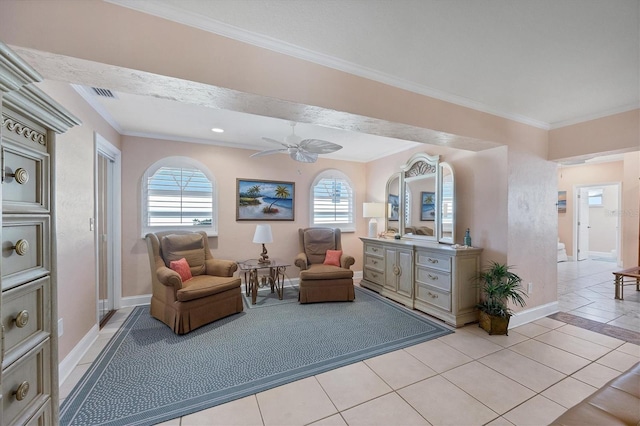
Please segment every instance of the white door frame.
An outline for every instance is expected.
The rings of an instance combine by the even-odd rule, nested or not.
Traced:
[[[121,285],[122,282],[121,247],[121,151],[99,134],[94,131],[94,145],[95,149],[94,162],[94,218],[98,217],[98,205],[97,201],[98,191],[98,181],[97,177],[98,167],[98,154],[102,155],[113,161],[113,172],[112,179],[108,186],[110,191],[109,198],[113,201],[110,207],[111,213],[111,224],[113,232],[112,251],[113,257],[111,266],[111,270],[113,279],[113,297],[114,309],[119,309],[121,305],[122,292]],[[96,260],[99,252],[100,237],[98,234],[98,227],[94,225],[94,236]],[[99,301],[96,297],[96,318],[98,324],[99,322]],[[99,268],[96,267],[96,291],[99,283]]]
[[[580,193],[580,189],[592,187],[613,186],[617,187],[618,197],[617,215],[616,238],[616,260],[617,266],[622,266],[622,255],[621,251],[622,231],[620,214],[622,206],[622,187],[621,182],[601,182],[597,183],[574,185],[573,190],[573,203],[574,207],[573,218],[573,260],[577,260],[578,240],[578,223],[579,205],[578,194]]]

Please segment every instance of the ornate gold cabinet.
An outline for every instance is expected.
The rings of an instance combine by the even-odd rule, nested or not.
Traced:
[[[0,42],[0,93],[1,99],[0,154],[1,170],[0,199],[2,203],[1,229],[2,253],[0,264],[0,330],[2,341],[0,348],[1,369],[0,374],[1,399],[0,408],[0,425],[42,425],[57,424],[58,412],[58,379],[56,278],[54,273],[53,228],[54,222],[53,161],[55,134],[63,132],[80,122],[32,84],[42,80],[36,71],[18,57],[5,45]]]
[[[479,269],[479,257],[482,250],[478,248],[456,249],[450,246],[426,241],[377,239],[361,238],[364,244],[364,265],[363,278],[360,285],[380,293],[382,295],[440,319],[451,325],[458,327],[477,320],[477,311],[475,307],[479,299],[479,291],[473,280]]]

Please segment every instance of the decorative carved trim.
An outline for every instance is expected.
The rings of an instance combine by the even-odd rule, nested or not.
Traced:
[[[26,125],[3,115],[2,118],[2,127],[7,129],[8,131],[13,132],[32,141],[41,145],[46,146],[46,135],[30,128]]]
[[[437,169],[436,165],[423,161],[418,161],[411,166],[405,173],[405,177],[407,178],[419,176],[436,173]]]

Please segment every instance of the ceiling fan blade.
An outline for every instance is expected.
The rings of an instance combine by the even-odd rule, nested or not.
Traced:
[[[300,162],[307,163],[313,163],[317,160],[318,156],[318,154],[303,151],[299,150],[291,150],[290,153],[290,157],[295,160]]]
[[[252,157],[259,157],[274,154],[278,153],[287,152],[287,151],[286,147],[285,149],[278,149],[268,150],[257,152],[249,156]]]
[[[291,146],[289,145],[271,138],[265,137],[261,138],[266,141],[280,145],[285,147],[288,148]]]
[[[342,146],[334,143],[322,140],[314,139],[305,139],[300,143],[300,147],[306,151],[317,154],[326,154],[334,152],[342,149]]]

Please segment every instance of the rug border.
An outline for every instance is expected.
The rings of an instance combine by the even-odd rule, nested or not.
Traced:
[[[436,331],[426,340],[418,335],[409,337],[347,354],[318,363],[285,371],[242,385],[234,386],[233,390],[225,389],[198,396],[187,401],[182,401],[134,414],[124,419],[113,420],[102,425],[151,425],[181,417],[286,384],[371,358],[416,344],[436,339],[449,334],[454,333],[454,329],[434,319],[428,318],[373,291],[355,285],[356,295],[361,292],[382,302],[392,308],[431,326]],[[109,341],[64,401],[60,409],[60,421],[66,412],[74,412],[69,422],[75,419],[85,398],[81,395],[85,388],[98,380],[122,343],[140,316],[148,312],[149,304],[135,306],[119,329]],[[161,413],[153,414],[161,409]]]

